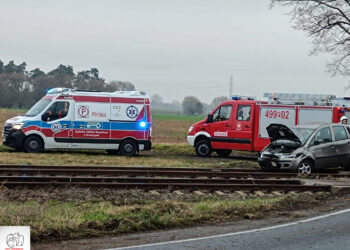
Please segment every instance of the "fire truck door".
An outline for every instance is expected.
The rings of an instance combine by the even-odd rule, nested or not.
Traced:
[[[230,136],[232,133],[232,124],[233,110],[233,106],[229,104],[230,105],[224,105],[220,107],[214,112],[213,117],[213,122],[208,124],[207,129],[207,130],[211,135],[212,136],[211,141],[212,147],[215,149],[230,149],[231,147],[230,143],[231,139]]]
[[[241,150],[249,150],[249,151],[253,149],[253,120],[252,105],[248,104],[244,104],[235,106],[236,112],[234,112],[235,116],[233,119],[232,128],[230,136],[232,139],[231,148]]]

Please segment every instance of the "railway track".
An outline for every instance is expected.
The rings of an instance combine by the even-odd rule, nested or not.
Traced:
[[[303,185],[299,179],[297,174],[289,173],[274,173],[260,172],[252,170],[238,169],[208,168],[166,168],[144,167],[100,167],[78,166],[34,166],[12,165],[0,165],[0,185],[7,187],[26,186],[73,186],[99,188],[131,189],[141,189],[145,190],[154,189],[165,189],[172,190],[176,189],[185,190],[215,190],[236,191],[240,190],[249,191],[311,191],[315,192],[322,191],[330,191],[332,186],[324,185]],[[318,178],[327,177],[331,177],[336,178],[341,177],[345,178],[350,176],[349,174],[316,174],[310,175]]]

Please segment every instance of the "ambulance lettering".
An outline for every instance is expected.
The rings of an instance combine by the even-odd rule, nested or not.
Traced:
[[[92,112],[92,117],[105,118],[107,117],[107,114],[102,112]]]
[[[78,117],[81,118],[88,118],[89,116],[89,107],[85,105],[82,105],[78,106]]]
[[[223,132],[217,131],[218,132],[214,132],[214,136],[227,137],[228,135],[228,133],[227,132]]]
[[[121,106],[119,105],[113,105],[112,108],[112,115],[115,117],[120,117],[121,115]]]

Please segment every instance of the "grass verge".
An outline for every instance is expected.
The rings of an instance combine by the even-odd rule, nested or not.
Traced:
[[[317,204],[328,195],[324,193],[316,194],[302,194],[271,198],[261,199],[233,200],[226,198],[204,198],[200,200],[188,201],[176,201],[168,200],[160,201],[150,200],[143,204],[119,206],[107,201],[93,202],[60,202],[53,200],[42,202],[33,201],[21,202],[0,202],[0,225],[31,225],[31,237],[33,242],[38,242],[50,239],[70,239],[82,237],[104,235],[108,234],[113,235],[148,230],[187,226],[210,221],[224,221],[238,219],[262,218],[275,211],[283,211],[299,208],[305,208]]]

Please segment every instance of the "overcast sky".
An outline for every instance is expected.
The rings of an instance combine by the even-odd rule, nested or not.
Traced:
[[[269,0],[109,0],[92,1],[84,0],[64,1],[34,0],[10,1],[0,0],[0,59],[6,63],[10,60],[20,63],[26,61],[29,70],[38,67],[46,72],[55,68],[60,64],[73,65],[75,72],[96,67],[100,70],[100,75],[108,81],[115,80],[132,81],[138,89],[146,91],[150,95],[158,93],[168,102],[176,99],[181,101],[185,95],[193,95],[208,103],[216,96],[228,95],[230,74],[234,79],[233,93],[261,97],[264,92],[328,93],[340,96],[350,94],[343,91],[348,82],[344,77],[332,77],[326,70],[327,55],[309,56],[311,41],[304,33],[293,29],[286,9],[279,8],[269,9]]]

